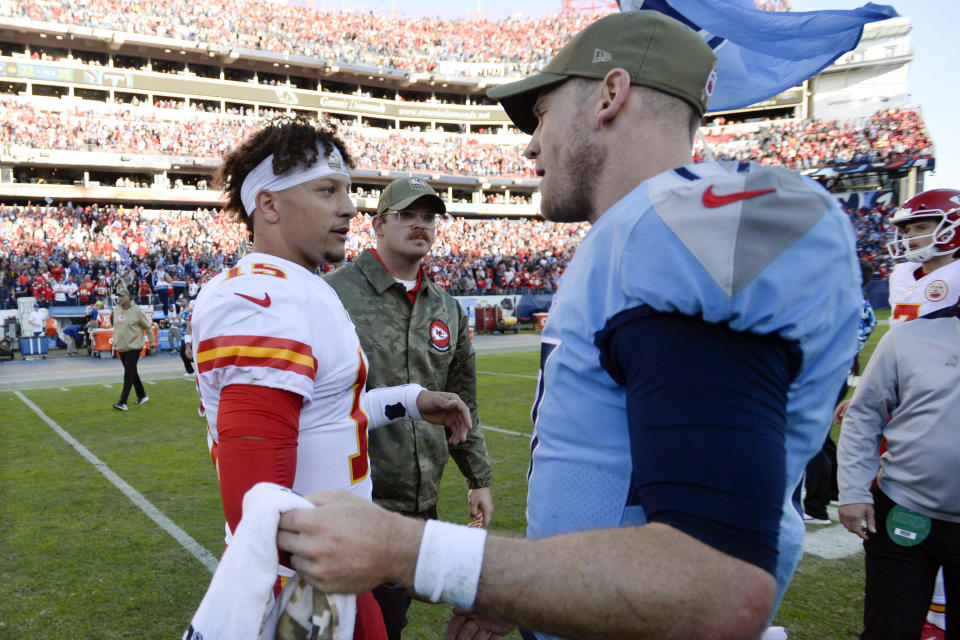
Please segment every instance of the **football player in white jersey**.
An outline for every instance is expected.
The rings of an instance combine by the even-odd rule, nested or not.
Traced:
[[[960,246],[960,191],[949,189],[935,189],[924,192],[909,199],[893,214],[892,222],[895,226],[895,239],[886,245],[892,258],[907,260],[894,267],[889,280],[889,300],[891,308],[890,324],[901,323],[954,304],[960,295],[960,260],[956,257]]]
[[[350,220],[357,213],[350,197],[349,154],[330,130],[301,119],[282,118],[271,123],[225,157],[219,176],[228,200],[225,209],[236,213],[249,230],[254,250],[206,284],[199,294],[191,321],[198,384],[207,421],[211,455],[218,472],[229,537],[240,521],[243,496],[257,482],[274,482],[303,494],[319,490],[346,489],[369,501],[371,492],[366,430],[402,418],[421,418],[449,427],[451,443],[462,443],[471,424],[469,411],[456,394],[426,391],[416,384],[365,392],[367,364],[353,325],[337,295],[315,272],[321,263],[342,261]],[[356,598],[356,616],[352,615],[353,599],[339,612],[341,631],[352,629],[353,638],[386,638],[377,602],[368,592]],[[210,638],[210,630],[193,629]]]

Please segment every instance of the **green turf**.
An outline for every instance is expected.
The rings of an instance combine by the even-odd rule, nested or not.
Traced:
[[[2,422],[0,452],[0,637],[29,637],[46,639],[127,638],[178,638],[206,590],[211,575],[202,564],[148,518],[18,398],[10,392],[0,394]],[[204,422],[196,414],[197,399],[192,383],[178,378],[147,386],[152,401],[122,414],[110,408],[117,392],[98,385],[22,392],[49,416],[204,547],[216,556],[222,551],[223,520],[215,474],[206,451]],[[494,533],[519,536],[523,533],[530,426],[529,411],[535,390],[539,355],[535,352],[478,356],[478,381],[481,415],[485,424],[525,435],[485,431],[494,473]],[[832,562],[805,556],[776,621],[788,628],[791,638],[836,639],[856,637],[862,608],[862,559],[860,555]],[[413,604],[406,638],[440,639],[449,615],[449,606]],[[454,465],[447,466],[438,509],[444,519],[467,522],[466,484]],[[868,357],[886,326],[882,321],[863,353]]]

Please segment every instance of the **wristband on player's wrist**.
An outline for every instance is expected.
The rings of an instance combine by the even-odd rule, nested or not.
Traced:
[[[417,403],[417,397],[426,389],[418,384],[408,384],[391,387],[384,387],[370,390],[363,396],[362,405],[371,422],[370,427],[375,428],[401,419],[412,420],[421,420],[421,415]]]
[[[464,608],[472,608],[476,597],[482,566],[487,532],[483,529],[473,528],[435,520],[427,520],[419,548],[414,580],[414,590],[435,603],[442,600]]]

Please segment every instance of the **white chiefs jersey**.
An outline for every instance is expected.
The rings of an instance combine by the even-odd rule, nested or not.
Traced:
[[[348,314],[333,289],[319,277],[293,262],[263,253],[252,253],[242,258],[236,266],[219,274],[201,289],[192,318],[192,330],[201,399],[213,442],[218,440],[217,421],[220,391],[230,384],[258,385],[293,391],[304,398],[300,416],[296,474],[293,489],[302,495],[319,490],[347,489],[370,500],[372,487],[367,450],[368,417],[361,405],[368,364]]]
[[[891,309],[890,324],[896,324],[911,320],[956,303],[960,294],[960,260],[956,260],[923,276],[922,264],[909,262],[897,264],[889,277],[889,301]]]

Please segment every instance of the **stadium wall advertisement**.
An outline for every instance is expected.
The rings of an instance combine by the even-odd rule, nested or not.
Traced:
[[[501,306],[504,310],[504,315],[513,315],[519,318],[528,319],[535,313],[548,311],[552,303],[553,293],[538,293],[536,294],[482,295],[472,296],[455,296],[467,315],[470,327],[474,326],[476,308],[486,306]]]

